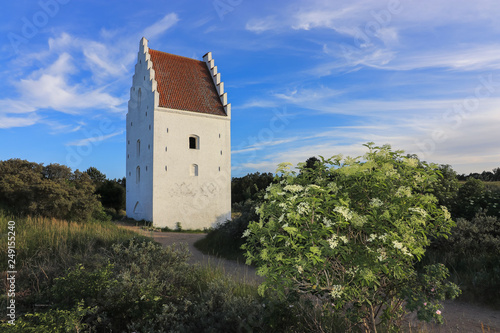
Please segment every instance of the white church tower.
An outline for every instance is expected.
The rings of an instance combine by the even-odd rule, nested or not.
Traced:
[[[205,55],[201,61],[149,49],[147,39],[141,38],[140,45],[128,106],[126,133],[127,140],[126,173],[126,208],[127,216],[136,220],[152,221],[154,226],[175,228],[177,222],[185,229],[195,229],[209,227],[231,218],[231,166],[230,133],[231,105],[227,103],[227,94],[210,52]]]

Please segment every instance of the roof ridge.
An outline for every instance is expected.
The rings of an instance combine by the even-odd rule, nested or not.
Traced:
[[[166,52],[153,49],[149,48],[149,51],[153,51],[169,55],[170,56],[178,57],[183,58],[189,60],[200,62],[205,62],[203,61],[202,61],[188,57],[178,55]]]

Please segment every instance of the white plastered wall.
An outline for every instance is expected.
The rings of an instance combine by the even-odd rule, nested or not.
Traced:
[[[187,111],[181,111],[163,108],[156,108],[155,113],[155,145],[154,149],[153,218],[154,224],[158,226],[174,228],[177,222],[181,223],[182,228],[189,229],[200,229],[210,227],[231,218],[231,204],[230,121],[229,117],[219,116]],[[195,136],[199,138],[198,149],[189,149],[189,136]],[[198,166],[198,175],[193,175],[191,171],[193,164]]]

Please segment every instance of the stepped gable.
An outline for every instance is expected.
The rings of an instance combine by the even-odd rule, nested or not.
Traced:
[[[200,61],[155,50],[149,49],[150,58],[153,64],[154,78],[157,82],[157,90],[159,94],[159,107],[204,113],[221,116],[227,116],[227,102],[223,105],[224,99],[227,100],[226,95],[222,96],[219,92],[221,87],[217,87],[212,72],[204,61]]]

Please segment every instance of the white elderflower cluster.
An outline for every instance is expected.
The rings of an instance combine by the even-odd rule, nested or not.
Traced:
[[[339,206],[335,207],[334,211],[339,213],[348,221],[352,219],[353,215],[351,211],[346,207],[344,206]]]
[[[359,266],[353,266],[355,267],[351,267],[346,270],[346,273],[352,276],[356,275],[357,274],[359,270]]]
[[[326,217],[323,217],[323,221],[324,225],[328,228],[334,225],[334,224],[331,220]]]
[[[379,254],[377,258],[380,261],[382,261],[386,259],[387,257],[387,255],[384,249],[385,248],[379,248],[378,250],[377,248],[377,253]]]
[[[400,186],[402,187],[399,187],[395,195],[397,197],[411,197],[412,193],[411,192],[411,188],[404,186]]]
[[[297,206],[297,210],[298,214],[303,215],[305,215],[309,213],[310,209],[310,207],[308,203],[306,202],[302,202]]]
[[[372,198],[370,201],[369,205],[372,207],[380,207],[384,204],[383,203],[380,199],[376,198]]]
[[[337,247],[338,243],[337,236],[335,235],[331,235],[333,236],[329,239],[328,240],[329,245],[331,249],[335,249]]]
[[[313,184],[309,185],[308,185],[306,189],[306,192],[313,189],[316,190],[322,189],[321,188],[321,187],[317,185]]]
[[[393,244],[394,248],[398,249],[402,249],[403,248],[403,244],[401,242],[397,241],[393,241]]]
[[[409,212],[410,211],[414,213],[420,214],[422,217],[426,217],[428,214],[423,208],[419,207],[411,207],[413,208],[409,208]]]
[[[371,242],[377,239],[377,235],[375,234],[370,234],[369,239],[368,237],[367,242]]]
[[[286,208],[287,206],[288,205],[284,202],[282,202],[277,205],[282,208]]]
[[[288,185],[283,188],[285,189],[283,190],[288,191],[292,193],[296,193],[299,192],[303,190],[303,187],[300,185]]]
[[[421,174],[416,174],[414,177],[415,183],[418,184],[422,183],[424,180],[424,179]]]
[[[341,236],[337,237],[341,240],[343,240],[341,241],[345,244],[348,243],[348,240],[346,236]]]
[[[398,249],[402,251],[403,253],[403,254],[407,255],[411,257],[413,256],[408,250],[402,243],[397,241],[393,241],[393,245],[395,249]]]
[[[385,175],[388,177],[395,177],[393,176],[397,175],[397,171],[395,169],[391,169],[387,171],[386,171]]]
[[[412,158],[406,158],[404,162],[407,165],[414,168],[417,167],[419,162],[418,159]]]
[[[339,298],[341,297],[343,293],[343,289],[341,285],[335,285],[333,286],[332,287],[332,291],[331,289],[330,295],[334,298]]]
[[[335,182],[332,182],[328,183],[327,187],[329,191],[333,192],[333,194],[336,194],[338,192],[339,188]]]
[[[446,220],[450,220],[451,219],[451,215],[446,206],[441,206],[441,208],[444,214],[444,216]]]

